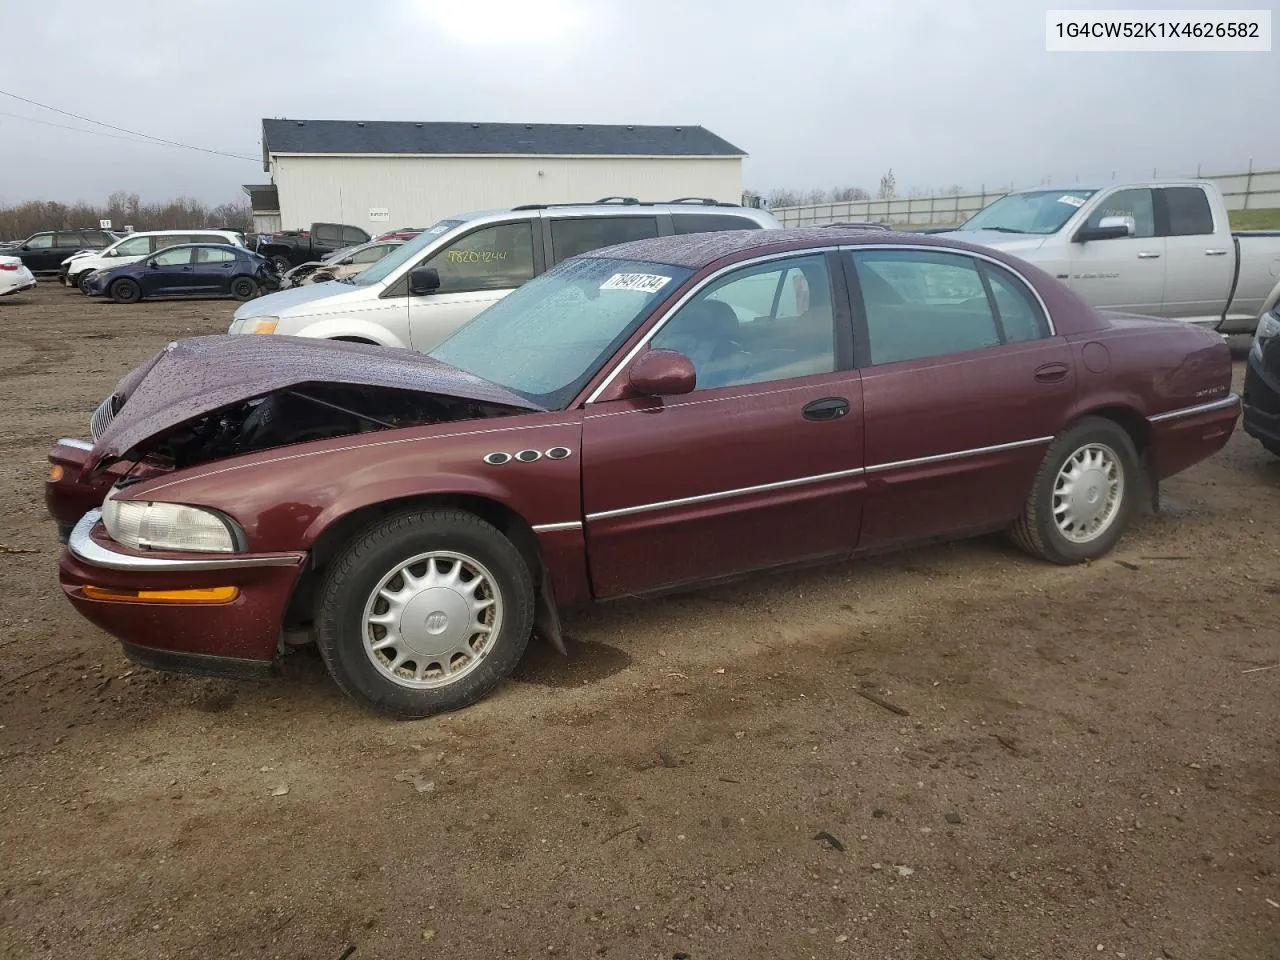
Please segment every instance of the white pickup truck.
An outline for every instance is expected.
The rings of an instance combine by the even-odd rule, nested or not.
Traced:
[[[1092,189],[1078,187],[1022,191],[1007,195],[979,212],[955,230],[942,235],[1011,253],[1053,274],[1094,307],[1175,319],[1211,326],[1223,333],[1251,333],[1262,315],[1280,299],[1280,232],[1231,232],[1223,196],[1212,182],[1193,179],[1132,183]]]

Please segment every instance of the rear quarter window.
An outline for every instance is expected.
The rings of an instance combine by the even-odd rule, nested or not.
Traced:
[[[761,229],[760,224],[747,217],[729,214],[685,213],[673,212],[672,217],[674,234],[683,234],[748,229]]]

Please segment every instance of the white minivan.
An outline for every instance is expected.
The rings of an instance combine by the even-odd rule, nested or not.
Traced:
[[[766,211],[695,198],[667,203],[642,203],[628,197],[590,204],[530,205],[504,210],[462,215],[441,221],[355,276],[281,291],[248,302],[236,310],[229,334],[281,334],[351,341],[428,351],[447,335],[517,287],[569,257],[622,242],[666,235],[749,229],[775,229],[781,225]]]
[[[136,262],[153,253],[177,245],[195,243],[216,243],[244,247],[244,237],[236,231],[203,229],[134,232],[99,251],[80,251],[65,259],[61,266],[62,281],[68,286],[80,287],[81,281],[95,271]]]

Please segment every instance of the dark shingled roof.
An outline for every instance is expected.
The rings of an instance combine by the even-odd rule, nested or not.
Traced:
[[[651,126],[439,122],[262,119],[264,155],[282,153],[337,154],[384,153],[476,155],[493,154],[526,155],[645,156],[704,156],[743,157],[746,152],[700,126]]]

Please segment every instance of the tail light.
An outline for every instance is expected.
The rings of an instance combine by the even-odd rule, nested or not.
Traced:
[[[10,264],[0,263],[0,271],[16,271],[20,268],[20,264]]]

